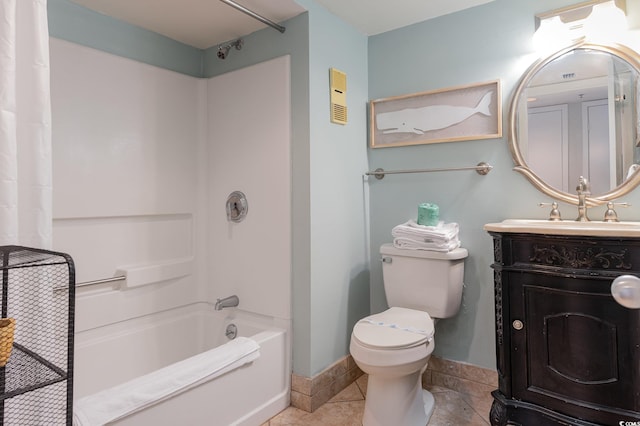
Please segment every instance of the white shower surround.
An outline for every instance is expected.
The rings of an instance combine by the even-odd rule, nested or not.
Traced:
[[[71,254],[76,264],[78,282],[107,278],[124,269],[177,263],[193,265],[190,275],[159,277],[155,283],[128,289],[125,281],[77,289],[76,336],[81,343],[89,336],[96,342],[113,339],[116,323],[125,328],[142,318],[154,320],[159,314],[237,294],[240,299],[240,309],[278,324],[287,331],[285,357],[287,387],[290,373],[291,275],[291,200],[289,56],[282,57],[206,80],[190,77],[61,40],[51,38],[53,127],[54,203],[53,248]],[[98,362],[97,352],[85,347],[76,354],[77,371],[75,399],[149,372],[152,365],[174,363],[176,348],[163,349],[146,344],[126,359],[113,364]],[[226,197],[235,189],[246,193],[250,212],[242,223],[227,223],[225,205]]]
[[[209,287],[209,300],[234,294],[239,296],[244,310],[280,318],[290,318],[291,304],[291,189],[290,122],[289,56],[287,56],[208,79],[208,130],[210,145],[208,164],[215,165],[209,168],[209,233],[211,253],[209,274],[218,280],[215,287]],[[227,221],[224,203],[229,194],[237,190],[244,192],[248,202],[248,214],[244,221],[237,223]]]

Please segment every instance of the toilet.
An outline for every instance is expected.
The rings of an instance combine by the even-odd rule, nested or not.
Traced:
[[[358,367],[369,375],[363,420],[363,426],[426,426],[434,408],[434,397],[421,387],[421,376],[435,347],[434,336],[434,319],[447,318],[456,314],[459,310],[462,297],[464,260],[468,255],[467,249],[459,248],[449,252],[397,249],[391,244],[383,244],[380,249],[382,259],[384,287],[389,309],[362,319],[355,325],[351,335],[350,352]]]

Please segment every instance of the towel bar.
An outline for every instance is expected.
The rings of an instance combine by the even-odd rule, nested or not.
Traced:
[[[479,162],[476,166],[462,167],[439,168],[427,169],[418,169],[400,170],[386,171],[380,167],[374,171],[368,171],[364,174],[368,176],[372,175],[379,179],[383,179],[386,174],[396,174],[419,173],[437,172],[450,171],[454,171],[475,170],[478,174],[482,175],[486,175],[492,170],[493,166],[485,162]]]

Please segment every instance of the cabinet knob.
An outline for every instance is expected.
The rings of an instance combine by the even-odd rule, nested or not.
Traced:
[[[512,324],[512,325],[515,330],[519,330],[523,329],[524,325],[522,321],[518,320],[514,320]]]
[[[633,275],[621,275],[613,280],[611,287],[611,294],[618,303],[623,306],[630,309],[636,309],[640,308],[640,278]]]

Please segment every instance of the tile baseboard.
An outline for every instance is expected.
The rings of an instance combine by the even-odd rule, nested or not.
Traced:
[[[357,366],[350,354],[330,366],[322,372],[311,378],[292,374],[291,387],[291,405],[308,412],[313,412],[321,406],[355,381],[364,374]]]
[[[291,387],[291,406],[309,412],[313,412],[355,381],[364,374],[357,366],[349,354],[312,378],[292,374]],[[485,395],[498,387],[498,376],[496,371],[464,363],[432,356],[425,372],[422,377],[423,388],[434,385],[444,387],[472,397]]]
[[[437,357],[431,357],[427,369],[422,377],[422,382],[423,388],[434,385],[444,387],[469,396],[483,396],[498,388],[498,376],[497,371],[461,362],[449,360]]]

